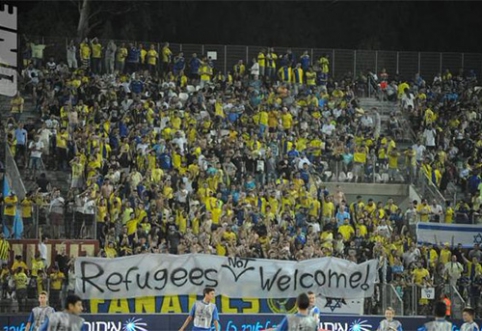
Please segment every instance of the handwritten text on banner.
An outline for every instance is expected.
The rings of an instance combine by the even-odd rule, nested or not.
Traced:
[[[196,254],[178,256],[158,254],[146,254],[112,259],[83,257],[77,258],[75,263],[76,277],[76,292],[84,299],[101,298],[105,299],[128,298],[165,295],[182,295],[201,292],[203,287],[215,287],[218,293],[231,297],[278,298],[295,297],[300,291],[312,291],[325,297],[348,298],[358,298],[371,296],[377,279],[377,260],[372,260],[359,265],[342,259],[332,258],[313,259],[301,262],[257,259],[233,258]]]

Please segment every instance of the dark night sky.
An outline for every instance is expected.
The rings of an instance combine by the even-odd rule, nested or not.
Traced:
[[[134,6],[129,2],[105,2],[92,3],[92,8],[102,8],[102,13],[93,21],[102,21],[89,35],[111,38],[188,43],[254,45],[358,49],[482,52],[480,33],[482,29],[482,3],[451,1],[442,2],[432,1],[382,1],[363,2],[333,1],[320,2],[308,1],[279,2],[275,1],[255,2],[223,1],[219,2],[197,1],[186,2],[136,1]],[[20,30],[29,34],[43,31],[46,36],[74,36],[78,18],[78,10],[68,1],[35,1],[31,2],[16,2],[20,12]]]

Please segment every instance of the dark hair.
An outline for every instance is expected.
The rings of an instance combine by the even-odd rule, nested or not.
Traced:
[[[297,298],[297,306],[298,308],[303,310],[308,308],[310,303],[308,295],[305,293],[301,293]]]
[[[435,303],[434,309],[434,313],[435,317],[441,318],[446,316],[446,312],[447,308],[445,303],[441,301],[439,301]]]
[[[204,295],[206,295],[214,291],[215,291],[215,289],[211,287],[206,287],[205,289],[204,287],[203,294]]]
[[[473,318],[475,314],[475,310],[474,309],[470,307],[467,307],[463,309],[463,313],[464,312],[472,316]]]
[[[70,304],[71,305],[75,306],[77,302],[82,301],[80,297],[76,295],[68,295],[66,298],[65,304],[65,308],[68,309],[69,309]]]
[[[312,295],[315,293],[312,291],[308,291],[307,293],[308,295]]]

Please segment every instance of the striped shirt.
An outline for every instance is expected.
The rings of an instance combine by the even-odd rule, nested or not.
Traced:
[[[10,250],[10,243],[5,239],[0,239],[0,261],[5,261],[5,262],[9,260]]]

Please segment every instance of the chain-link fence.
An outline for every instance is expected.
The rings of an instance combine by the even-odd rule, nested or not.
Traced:
[[[307,50],[313,64],[323,55],[328,55],[330,62],[330,76],[336,79],[348,76],[355,78],[362,73],[369,71],[377,73],[384,69],[392,76],[398,75],[400,79],[408,80],[413,78],[415,73],[420,73],[427,81],[431,81],[433,77],[447,69],[454,73],[458,73],[461,69],[472,70],[479,76],[482,72],[482,54],[470,53],[407,52],[403,51],[362,50],[299,48],[290,48],[297,59]],[[207,45],[170,43],[170,49],[176,56],[179,52],[183,52],[187,62],[193,53],[212,56],[216,69],[226,73],[233,70],[234,65],[240,60],[250,64],[252,59],[257,57],[258,53],[267,47],[257,46],[225,45]],[[46,37],[29,37],[30,41],[44,44],[48,46],[45,50],[44,59],[52,57],[57,61],[66,59],[66,47],[71,39],[67,38]],[[155,42],[115,40],[116,45],[132,43],[137,45],[142,44],[147,50],[153,43],[159,54],[162,48],[162,43]],[[278,56],[287,52],[288,47],[277,47],[273,50]],[[105,47],[109,40],[98,40]]]

